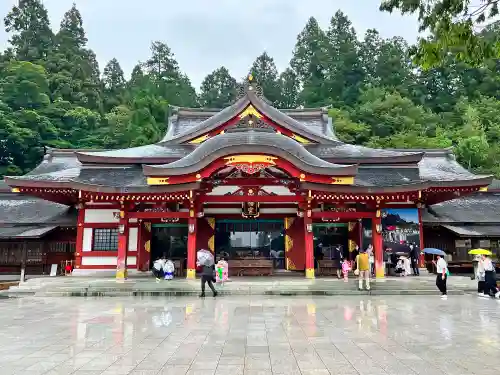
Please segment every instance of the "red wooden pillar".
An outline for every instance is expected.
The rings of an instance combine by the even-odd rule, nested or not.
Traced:
[[[84,224],[85,210],[81,204],[78,211],[77,226],[76,242],[75,247],[75,260],[74,269],[81,269],[82,260],[83,240],[84,228]]]
[[[419,261],[419,267],[421,268],[425,268],[425,256],[422,251],[424,248],[424,235],[423,230],[422,213],[422,209],[420,206],[418,209],[419,229],[419,248],[420,252]]]
[[[314,254],[314,242],[313,231],[312,220],[310,216],[310,210],[305,212],[303,223],[304,221],[304,236],[305,258],[305,277],[309,279],[315,279]]]
[[[139,271],[145,272],[149,270],[150,264],[150,254],[152,230],[152,226],[150,222],[140,222],[139,225],[138,232],[137,267]]]
[[[196,279],[196,228],[197,230],[196,224],[197,220],[193,210],[190,211],[190,216],[188,220],[188,230],[187,253],[187,279]]]
[[[122,281],[127,279],[127,262],[128,248],[129,232],[128,213],[126,208],[122,205],[120,211],[120,216],[118,230],[118,243],[117,260],[116,277],[117,281]]]
[[[376,217],[372,219],[372,238],[374,251],[375,265],[375,273],[377,279],[381,279],[385,277],[385,273],[383,257],[383,248],[382,225],[382,221],[380,215],[380,210],[377,210]]]

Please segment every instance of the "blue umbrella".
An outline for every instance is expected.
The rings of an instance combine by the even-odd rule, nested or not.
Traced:
[[[446,254],[445,252],[439,249],[433,248],[424,248],[422,251],[427,254],[437,255],[441,256],[445,256]]]

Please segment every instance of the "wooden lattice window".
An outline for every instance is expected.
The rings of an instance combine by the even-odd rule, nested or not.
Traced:
[[[93,251],[118,251],[118,229],[94,229],[93,238]]]

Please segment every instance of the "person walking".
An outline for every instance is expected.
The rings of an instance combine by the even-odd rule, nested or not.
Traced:
[[[418,248],[415,244],[411,244],[410,247],[410,254],[411,264],[414,276],[419,276],[419,262],[420,252]]]
[[[495,269],[493,263],[491,259],[488,255],[483,255],[482,257],[485,274],[485,287],[484,294],[487,296],[491,296],[496,298],[500,298],[500,292],[497,287],[496,284]]]
[[[436,285],[441,293],[442,294],[441,299],[446,300],[447,298],[447,263],[443,257],[439,255],[437,255],[437,260],[436,264],[437,272]]]
[[[357,267],[356,269],[358,276],[359,284],[358,289],[363,291],[363,281],[365,281],[365,286],[367,291],[371,290],[370,289],[370,269],[369,256],[366,251],[362,249],[360,253],[356,258],[356,263]]]
[[[475,277],[477,278],[478,282],[478,287],[477,292],[478,290],[478,296],[483,297],[485,296],[485,288],[486,290],[485,283],[485,274],[484,263],[482,257],[480,257],[477,261],[476,268],[476,272]]]
[[[374,254],[373,245],[371,244],[370,243],[368,247],[366,250],[367,256],[368,254],[369,264],[369,268],[371,276],[375,276],[375,265]]]
[[[208,283],[209,288],[211,289],[213,293],[213,297],[216,297],[218,294],[213,284],[214,278],[214,273],[215,269],[214,265],[210,266],[202,265],[201,268],[201,291],[200,298],[204,298],[205,296],[205,285]]]

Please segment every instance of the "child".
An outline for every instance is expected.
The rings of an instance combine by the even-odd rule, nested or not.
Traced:
[[[351,267],[350,262],[346,259],[344,259],[342,263],[342,270],[344,281],[344,282],[348,282],[348,274],[351,269]]]
[[[217,263],[216,268],[216,281],[217,283],[221,283],[223,285],[226,280],[227,282],[228,276],[228,264],[223,258]]]

